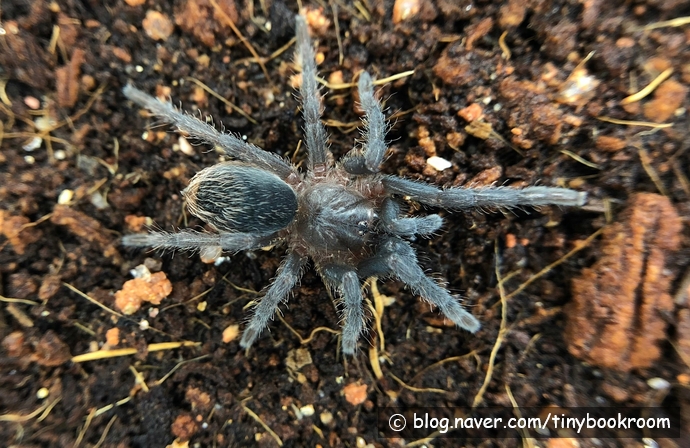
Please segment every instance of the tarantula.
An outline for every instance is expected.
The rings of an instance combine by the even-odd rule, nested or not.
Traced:
[[[499,187],[441,189],[431,185],[378,173],[387,149],[385,141],[386,125],[381,106],[374,96],[372,79],[366,71],[359,76],[358,88],[365,129],[362,145],[351,150],[335,165],[328,147],[326,130],[320,120],[322,101],[317,82],[315,58],[305,19],[298,15],[296,19],[296,56],[302,67],[301,97],[304,122],[304,136],[308,153],[308,169],[304,174],[283,158],[254,146],[233,135],[219,132],[212,126],[128,85],[122,90],[126,97],[189,136],[222,149],[233,161],[218,163],[197,173],[182,193],[192,214],[207,222],[217,233],[188,230],[129,235],[122,238],[125,246],[203,251],[207,253],[236,252],[285,243],[288,250],[273,282],[255,308],[241,339],[240,346],[250,348],[299,279],[310,257],[327,287],[336,292],[342,312],[342,352],[354,355],[358,339],[366,326],[360,280],[373,276],[396,278],[411,288],[413,292],[438,307],[443,314],[458,326],[474,333],[480,328],[480,322],[460,305],[460,301],[424,273],[408,240],[418,236],[430,236],[442,226],[442,218],[435,214],[422,217],[407,217],[401,211],[400,197],[435,207],[453,210],[487,206],[501,208],[548,205],[581,206],[585,201],[585,193],[568,189],[539,186],[519,189]]]

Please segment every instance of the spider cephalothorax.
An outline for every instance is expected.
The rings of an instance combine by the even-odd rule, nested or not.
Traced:
[[[370,276],[395,277],[410,287],[412,291],[439,308],[443,314],[463,329],[474,332],[480,328],[479,321],[460,305],[460,301],[426,275],[419,266],[415,252],[406,239],[430,235],[442,226],[441,216],[408,217],[402,214],[398,197],[402,196],[427,205],[453,210],[484,206],[504,208],[543,205],[582,206],[586,195],[575,190],[539,186],[520,189],[497,187],[440,189],[435,186],[378,173],[386,151],[385,137],[386,123],[380,105],[374,96],[371,77],[365,71],[360,75],[358,85],[361,107],[365,114],[364,145],[353,149],[338,163],[332,164],[325,129],[320,120],[321,99],[316,79],[316,66],[305,20],[297,15],[297,57],[302,65],[301,95],[305,125],[305,140],[308,153],[308,170],[304,174],[287,161],[248,143],[233,135],[221,133],[211,126],[130,86],[123,88],[125,96],[192,137],[223,149],[234,161],[220,163],[200,171],[184,191],[191,213],[207,222],[217,233],[183,230],[175,233],[159,232],[124,236],[124,246],[190,250],[210,252],[251,250],[278,243],[287,245],[287,254],[275,278],[254,310],[240,343],[245,349],[251,346],[298,281],[308,260],[312,259],[325,284],[336,292],[340,300],[343,320],[342,347],[344,353],[353,354],[365,323],[360,282]]]

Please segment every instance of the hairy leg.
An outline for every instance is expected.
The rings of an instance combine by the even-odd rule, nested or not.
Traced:
[[[386,176],[383,180],[383,184],[389,193],[405,196],[422,203],[448,209],[461,209],[475,207],[486,207],[509,208],[523,205],[528,206],[556,205],[565,206],[582,206],[586,201],[586,193],[564,188],[538,186],[519,189],[506,187],[459,188],[441,189],[431,185],[391,176]]]
[[[278,270],[274,280],[267,290],[265,295],[254,309],[253,314],[246,328],[243,333],[240,343],[241,347],[247,349],[252,345],[274,315],[277,310],[280,303],[286,301],[289,293],[300,279],[302,274],[302,269],[308,260],[294,253],[289,253]]]
[[[381,245],[379,252],[376,256],[360,264],[358,271],[363,276],[386,275],[392,275],[410,287],[413,292],[439,308],[444,315],[460,327],[473,333],[479,330],[480,326],[479,321],[461,306],[458,299],[450,295],[450,293],[424,274],[423,270],[419,267],[416,255],[412,247],[407,243],[395,237],[391,237]]]
[[[316,78],[317,74],[314,51],[309,37],[308,28],[304,17],[297,15],[296,20],[297,53],[302,67],[302,80],[300,88],[305,124],[305,141],[308,152],[309,170],[313,172],[315,170],[321,172],[327,168],[328,159],[327,138],[325,128],[320,120],[322,103]]]
[[[355,353],[357,342],[364,328],[363,297],[361,291],[361,287],[357,273],[350,268],[338,265],[328,265],[320,270],[326,284],[333,289],[337,289],[342,300],[343,312],[342,316],[344,321],[342,329],[342,350],[345,355],[352,355]]]
[[[158,232],[127,235],[122,238],[122,245],[129,247],[152,247],[158,249],[199,250],[211,247],[219,247],[223,250],[234,252],[243,250],[260,248],[268,244],[271,240],[271,235],[262,235],[243,233],[222,233],[218,234],[201,232],[187,229],[176,232]]]
[[[385,230],[389,233],[400,236],[411,238],[415,235],[426,236],[430,235],[437,231],[443,224],[442,218],[435,214],[422,217],[403,218],[399,217],[400,213],[400,206],[393,198],[386,198],[383,203],[381,209],[380,218]]]
[[[221,148],[231,157],[271,172],[284,179],[295,171],[290,164],[275,154],[270,153],[250,144],[231,134],[221,133],[212,126],[187,113],[181,112],[168,102],[163,102],[130,85],[123,87],[123,93],[126,97],[168,123],[175,125],[182,132],[188,134],[193,138]]]
[[[386,127],[385,118],[382,112],[380,103],[375,99],[372,79],[367,72],[362,72],[359,79],[358,86],[361,107],[365,113],[364,126],[365,130],[364,135],[365,140],[363,152],[358,149],[350,151],[345,157],[343,161],[343,166],[348,173],[355,174],[370,174],[377,173],[383,160],[387,148],[385,142]]]

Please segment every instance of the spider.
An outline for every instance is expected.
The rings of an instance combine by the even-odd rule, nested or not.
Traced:
[[[372,79],[367,72],[361,73],[357,84],[365,128],[361,147],[354,147],[336,164],[328,148],[326,130],[320,120],[322,101],[317,82],[315,58],[305,18],[296,15],[296,57],[302,66],[301,96],[308,167],[305,174],[278,155],[267,152],[231,134],[219,132],[212,126],[127,84],[122,91],[126,97],[189,136],[220,148],[234,160],[219,163],[198,172],[182,193],[192,214],[205,221],[215,233],[186,230],[127,235],[123,239],[123,246],[202,251],[206,254],[257,249],[279,243],[287,245],[287,253],[272,283],[254,309],[241,338],[240,346],[249,349],[298,282],[310,258],[324,283],[337,296],[342,320],[342,352],[352,356],[365,326],[361,280],[374,276],[396,278],[433,305],[459,327],[473,333],[481,327],[479,321],[460,305],[460,300],[425,274],[409,241],[417,236],[428,237],[442,227],[442,218],[436,214],[419,217],[406,216],[401,210],[401,198],[448,210],[459,210],[474,207],[505,208],[542,205],[581,206],[585,203],[585,193],[563,188],[537,186],[522,188],[495,187],[442,189],[432,185],[380,173],[379,169],[387,150],[385,140],[386,124],[380,103],[375,99]]]

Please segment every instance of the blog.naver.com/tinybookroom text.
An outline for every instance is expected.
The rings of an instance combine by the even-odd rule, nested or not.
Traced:
[[[379,437],[386,438],[420,439],[427,437],[454,438],[518,438],[526,436],[536,438],[570,437],[579,438],[679,438],[681,434],[680,408],[619,407],[599,408],[579,408],[548,406],[539,408],[418,408],[382,407],[377,409],[377,424]]]

